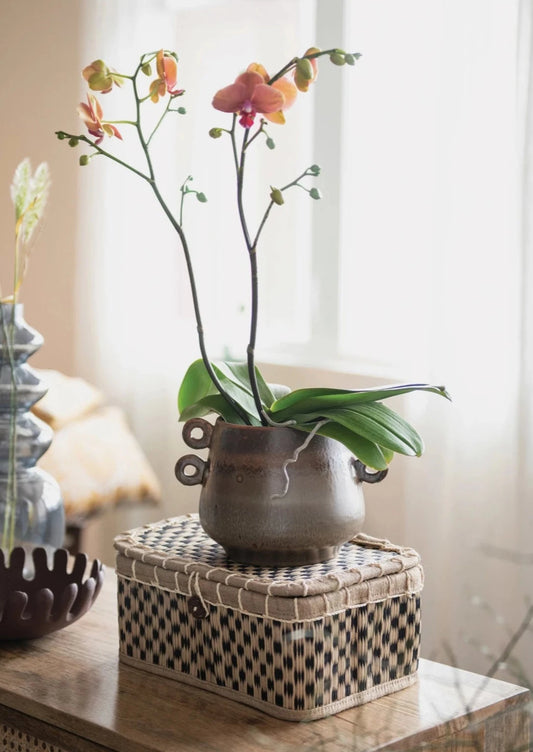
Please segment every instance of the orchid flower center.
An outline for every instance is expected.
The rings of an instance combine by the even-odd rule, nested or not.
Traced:
[[[256,112],[250,100],[245,100],[242,105],[240,112],[241,117],[239,121],[242,126],[246,128],[253,126]]]

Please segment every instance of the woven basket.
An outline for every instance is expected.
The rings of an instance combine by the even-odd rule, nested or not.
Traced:
[[[420,635],[420,594],[424,577],[417,552],[362,535],[343,546],[335,560],[310,566],[270,568],[230,563],[221,547],[205,535],[195,514],[154,523],[116,537],[121,661],[210,690],[261,709],[274,716],[290,720],[317,719],[403,688],[415,681]]]

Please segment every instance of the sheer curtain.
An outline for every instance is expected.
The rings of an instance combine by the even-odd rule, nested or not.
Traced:
[[[391,474],[400,468],[404,475],[403,497],[397,499],[405,508],[404,542],[420,550],[426,566],[423,651],[483,672],[525,614],[525,602],[532,594],[530,578],[521,580],[518,561],[531,546],[531,491],[530,466],[532,411],[531,332],[531,245],[526,233],[531,221],[530,175],[523,173],[524,142],[532,138],[525,121],[525,97],[532,50],[527,50],[531,5],[507,0],[456,2],[407,0],[401,4],[382,0],[347,4],[347,27],[365,46],[358,86],[347,94],[344,152],[347,160],[342,255],[341,352],[361,361],[361,369],[374,362],[386,373],[410,379],[445,383],[453,397],[453,404],[416,395],[404,402],[407,413],[426,439],[427,449],[421,461],[394,461]],[[524,656],[531,677],[533,673],[531,638]]]
[[[355,70],[338,71],[321,64],[321,89],[290,111],[290,126],[279,137],[284,146],[258,162],[262,185],[274,184],[285,168],[284,155],[291,154],[291,167],[320,161],[325,199],[315,205],[298,195],[277,214],[264,244],[269,251],[261,261],[264,281],[260,357],[396,380],[412,379],[446,383],[454,402],[418,395],[402,401],[401,410],[422,433],[428,449],[421,460],[395,458],[378,519],[371,516],[372,532],[419,549],[425,564],[423,652],[482,672],[522,617],[531,589],[533,402],[533,286],[531,140],[531,0],[316,0],[288,0],[186,2],[178,0],[97,0],[87,7],[84,58],[102,57],[117,69],[130,68],[140,51],[168,46],[180,53],[180,85],[187,89],[189,115],[164,136],[162,148],[169,169],[166,188],[174,192],[189,173],[208,197],[209,221],[200,205],[191,206],[186,221],[193,238],[202,296],[211,352],[242,353],[246,337],[247,284],[236,223],[230,219],[230,168],[220,143],[207,139],[204,131],[219,123],[209,105],[211,93],[231,81],[243,65],[256,58],[271,66],[316,42],[322,48],[338,42],[363,55]],[[146,189],[118,170],[95,160],[82,177],[79,283],[79,369],[127,409],[134,428],[164,485],[166,515],[195,509],[197,489],[178,489],[171,471],[179,452],[177,414],[173,409],[181,374],[197,353],[187,288],[175,239]],[[250,211],[261,212],[263,196],[251,194]],[[533,677],[531,639],[522,659]]]
[[[533,452],[533,250],[533,0],[521,0],[519,20],[520,28],[518,64],[519,71],[518,84],[518,109],[520,128],[521,167],[520,184],[522,202],[520,215],[521,223],[522,276],[521,305],[522,322],[521,335],[522,356],[519,411],[520,417],[519,446],[519,494],[517,508],[519,520],[519,533],[518,544],[521,555],[518,559],[521,575],[522,590],[526,595],[527,606],[533,602],[532,582],[533,568],[533,464],[531,460]],[[522,650],[522,656],[532,655],[531,641]],[[530,676],[533,671],[529,657]]]

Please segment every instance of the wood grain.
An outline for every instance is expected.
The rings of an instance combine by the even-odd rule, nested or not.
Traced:
[[[422,659],[418,681],[414,686],[327,719],[305,723],[279,721],[249,707],[187,685],[119,664],[115,584],[115,575],[108,570],[104,588],[92,610],[75,625],[40,640],[0,644],[0,721],[26,727],[37,737],[80,752],[105,749],[133,752],[219,752],[226,749],[254,752],[262,750],[318,752],[397,750],[433,749],[490,752],[525,752],[528,748],[528,690]]]

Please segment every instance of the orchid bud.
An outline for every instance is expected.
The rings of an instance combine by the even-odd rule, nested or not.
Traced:
[[[110,91],[113,84],[113,80],[111,76],[111,72],[106,64],[103,60],[99,59],[94,61],[82,70],[82,77],[88,82],[90,90],[106,93]]]
[[[355,56],[349,53],[347,53],[344,57],[346,63],[352,66],[355,65],[356,58],[355,57]]]
[[[338,66],[343,66],[346,62],[345,55],[342,53],[338,51],[334,52],[330,55],[330,61],[334,64]]]
[[[284,199],[281,190],[277,188],[271,187],[270,199],[276,204],[280,206],[284,204]]]
[[[271,150],[275,149],[275,144],[274,140],[270,137],[269,136],[266,140],[266,146]]]
[[[207,198],[203,192],[198,192],[200,193],[196,193],[196,197],[199,202],[201,203],[205,203],[207,202]]]
[[[315,164],[314,164],[308,168],[308,172],[313,175],[316,176],[320,175],[321,169],[319,165]]]
[[[183,115],[187,114],[186,113],[186,108],[184,107],[179,107],[177,110],[178,114]]]
[[[73,137],[69,139],[69,143],[68,141],[70,147],[74,147],[78,146],[79,142],[79,140],[77,137]]]
[[[83,155],[81,155],[79,159],[79,165],[81,166],[85,166],[89,164],[89,156],[85,154]]]
[[[322,196],[321,192],[316,188],[312,188],[309,192],[310,197],[314,199],[315,200],[319,200],[323,197]]]
[[[141,69],[144,75],[149,76],[151,76],[152,72],[152,68],[150,63],[144,63],[146,64],[142,65]]]
[[[303,59],[299,59],[296,65],[296,71],[299,77],[304,80],[308,81],[312,80],[314,76],[314,72],[310,60],[306,58],[301,58]]]
[[[311,58],[305,56],[311,55],[315,55],[320,52],[319,48],[311,47],[306,52],[304,57],[297,61],[294,72],[294,82],[298,90],[302,92],[307,92],[310,84],[315,80],[318,71],[317,62],[315,57]]]
[[[209,136],[212,138],[217,139],[221,137],[222,135],[222,128],[218,127],[214,127],[209,130]]]
[[[57,135],[58,140],[65,140],[63,139],[67,138],[67,134],[61,131],[57,131],[59,132],[56,132],[56,137]]]

